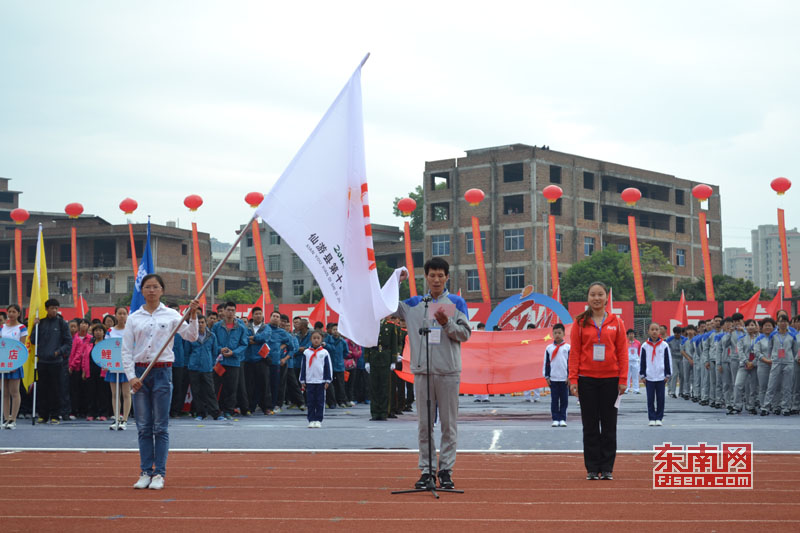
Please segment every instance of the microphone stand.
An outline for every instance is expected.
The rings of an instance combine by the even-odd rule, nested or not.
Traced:
[[[425,337],[426,362],[426,372],[427,402],[426,400],[427,418],[428,464],[430,472],[430,477],[425,487],[398,491],[393,491],[392,494],[403,494],[410,493],[431,492],[436,499],[439,499],[438,492],[465,493],[461,490],[440,488],[436,488],[436,473],[432,472],[433,458],[433,426],[431,409],[430,362],[430,352],[429,335],[431,331],[429,327],[424,325],[419,329],[419,333]],[[425,320],[428,320],[428,305],[431,297],[423,298],[424,306],[424,314]]]

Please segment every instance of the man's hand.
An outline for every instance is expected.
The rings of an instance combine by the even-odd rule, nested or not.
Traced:
[[[551,387],[551,382],[550,378],[545,378],[547,383],[548,387]]]
[[[142,383],[140,379],[138,377],[134,377],[134,378],[130,380],[130,387],[132,392],[134,393],[138,391],[142,387]]]
[[[191,320],[195,319],[200,305],[200,302],[197,300],[192,300],[189,305],[190,307],[190,312],[188,316],[189,319]]]
[[[221,350],[223,357],[229,357],[233,355],[232,349],[231,351],[230,348],[224,347],[223,347]]]
[[[330,384],[329,383],[325,383],[324,385],[324,389],[327,390],[328,390]]]
[[[704,365],[705,369],[710,369],[710,362],[706,362]]]
[[[627,385],[625,384],[618,384],[618,395],[620,395],[624,394],[627,389]]]
[[[251,345],[255,344],[254,336],[249,336],[249,344]]]
[[[445,312],[440,308],[435,314],[434,316],[437,321],[441,326],[445,326],[449,320]]]
[[[408,271],[404,269],[400,274],[399,281],[402,282],[408,279],[409,277]]]

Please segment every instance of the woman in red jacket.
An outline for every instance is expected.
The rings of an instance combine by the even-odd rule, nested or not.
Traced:
[[[627,385],[628,365],[626,330],[622,320],[615,315],[606,313],[608,294],[607,287],[601,282],[594,282],[589,285],[587,310],[576,317],[571,329],[569,368],[570,393],[579,397],[583,428],[584,460],[587,471],[587,479],[613,479],[612,475],[616,452],[617,397],[624,393]]]

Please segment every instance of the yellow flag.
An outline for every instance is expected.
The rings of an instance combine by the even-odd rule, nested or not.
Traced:
[[[34,351],[29,341],[34,339],[36,333],[35,328],[35,320],[37,317],[41,319],[47,315],[45,304],[49,296],[45,256],[45,251],[43,241],[42,228],[40,224],[39,227],[31,293],[31,298],[29,306],[28,333],[26,344],[29,351],[29,356],[23,367],[24,371],[23,383],[25,388],[29,389],[34,380]]]

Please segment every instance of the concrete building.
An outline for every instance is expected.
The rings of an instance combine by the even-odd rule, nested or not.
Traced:
[[[723,249],[723,273],[734,278],[754,281],[753,270],[753,254],[749,252],[744,248],[738,248],[732,247]]]
[[[648,283],[658,297],[664,297],[680,279],[703,277],[702,257],[698,225],[699,203],[691,196],[691,189],[697,182],[678,178],[674,176],[522,144],[468,150],[465,157],[426,162],[424,174],[425,228],[425,257],[440,255],[451,263],[451,290],[459,290],[469,300],[480,299],[480,288],[472,244],[471,215],[479,217],[491,295],[495,302],[517,293],[530,283],[537,292],[551,292],[547,239],[547,216],[555,215],[559,274],[604,245],[627,251],[629,244],[627,217],[630,213],[636,217],[639,242],[658,246],[675,268],[675,273],[648,272]],[[714,194],[705,205],[712,271],[722,273],[721,225],[719,187],[712,186]],[[620,199],[620,192],[628,187],[638,187],[643,197],[633,209]],[[469,188],[481,188],[487,196],[479,206],[470,207],[462,197]],[[563,198],[548,205],[541,191],[551,183],[563,188]]]
[[[783,280],[781,249],[777,225],[761,225],[751,231],[753,280],[756,286],[766,289],[775,289]],[[799,274],[796,269],[800,268],[800,233],[794,228],[786,231],[789,265],[792,283],[796,280]]]

